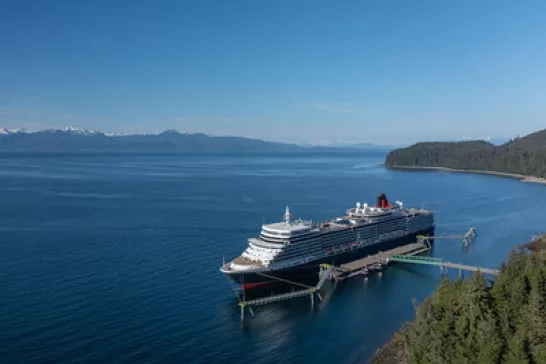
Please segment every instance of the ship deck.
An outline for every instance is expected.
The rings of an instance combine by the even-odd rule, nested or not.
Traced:
[[[233,260],[233,263],[240,265],[254,266],[258,265],[261,267],[263,267],[264,266],[262,262],[260,261],[255,260],[251,260],[245,257],[241,256],[239,256]]]

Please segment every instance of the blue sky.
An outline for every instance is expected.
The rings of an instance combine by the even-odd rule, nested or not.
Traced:
[[[344,1],[340,2],[283,0],[215,1],[5,1],[0,2],[0,128],[42,128],[72,125],[109,131],[132,132],[152,132],[173,128],[183,131],[238,135],[291,142],[366,141],[381,143],[399,143],[419,140],[521,135],[546,127],[546,1],[411,0]]]

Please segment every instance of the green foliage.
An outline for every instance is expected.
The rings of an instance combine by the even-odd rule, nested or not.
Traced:
[[[539,177],[546,178],[546,129],[521,138],[517,138],[501,146],[496,146],[484,141],[442,142],[430,142],[418,143],[412,146],[391,151],[387,156],[385,164],[390,167],[404,166],[419,167],[441,167],[453,169],[491,171]]]
[[[407,363],[546,363],[546,261],[544,255],[529,254],[519,251],[511,254],[508,264],[503,265],[500,274],[491,288],[481,273],[476,273],[469,280],[451,282],[445,278],[434,293],[417,308],[415,323],[406,331],[407,355]]]

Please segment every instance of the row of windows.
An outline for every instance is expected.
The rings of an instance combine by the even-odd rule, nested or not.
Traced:
[[[295,256],[299,256],[303,254],[307,254],[311,252],[314,252],[319,250],[319,248],[318,244],[314,243],[313,243],[306,246],[299,247],[295,249],[287,249],[282,252],[282,253],[278,255],[284,257]]]
[[[310,234],[306,234],[306,235],[302,237],[293,238],[287,239],[289,238],[280,239],[282,238],[274,238],[260,234],[260,239],[265,241],[276,242],[284,242],[282,243],[289,241],[291,244],[303,241],[307,241],[310,237]]]
[[[289,240],[287,239],[274,238],[263,236],[265,235],[260,235],[260,239],[266,242],[276,243],[279,244],[279,243],[282,244],[287,241]]]
[[[281,237],[285,238],[294,237],[300,237],[308,235],[312,233],[312,230],[308,230],[292,232],[281,232],[273,231],[265,229],[262,229],[261,234],[269,235],[273,237]]]
[[[249,245],[249,249],[253,249],[251,250],[259,252],[276,253],[280,251],[280,250],[275,249],[275,250],[267,248],[261,248],[254,245]]]
[[[357,239],[353,238],[341,237],[337,237],[333,239],[328,239],[327,241],[323,242],[323,246],[326,247],[333,246],[337,245],[350,243],[355,241]],[[369,238],[370,237],[363,238],[361,235],[361,240]]]
[[[404,227],[404,223],[401,221],[397,221],[395,222],[391,222],[380,225],[379,226],[379,230],[382,231],[393,230],[400,229]]]
[[[287,231],[280,232],[266,229],[264,228],[262,228],[262,232],[265,233],[272,235],[282,236],[286,236],[289,235],[289,232]]]
[[[272,257],[277,255],[271,252],[259,251],[251,249],[247,249],[246,252],[249,256],[260,257]]]
[[[306,248],[308,249],[301,249],[296,251],[288,250],[283,251],[280,255],[285,256],[295,256],[307,254],[310,252],[316,251],[319,250],[319,246],[315,244],[316,245],[313,245]]]
[[[291,244],[308,241],[310,237],[313,237],[311,236],[317,233],[315,232],[299,235],[295,237],[293,236],[289,238],[287,237],[281,238],[275,237],[271,237],[263,234],[263,231],[260,235],[260,239],[264,241],[276,243],[283,243],[290,242],[290,245]]]
[[[248,243],[253,245],[255,245],[254,246],[266,249],[278,249],[276,250],[282,249],[284,245],[280,244],[274,244],[274,246],[262,245],[253,241],[252,243]],[[265,243],[269,243],[271,242],[267,242]]]
[[[378,233],[386,233],[399,231],[403,228],[405,224],[410,223],[410,228],[418,227],[423,230],[423,221],[415,221],[427,218],[426,220],[430,220],[430,216],[419,216],[422,218],[420,219],[414,218],[394,218],[387,222],[372,227],[368,226],[361,227],[354,230],[342,230],[323,235],[322,238],[322,245],[327,246],[333,246],[333,245],[346,243],[357,239],[357,235],[356,232],[358,232],[361,240],[369,239],[369,238],[377,236]],[[309,250],[309,244],[314,245],[314,240],[310,240],[304,239],[305,246],[301,249],[290,248],[290,253],[295,253]],[[288,246],[293,246],[294,241]]]
[[[292,247],[289,247],[281,253],[280,252],[279,257],[283,257],[284,258],[294,256],[299,256],[307,254],[318,251],[320,250],[320,246],[316,242],[310,242],[310,244],[300,246],[291,248]]]

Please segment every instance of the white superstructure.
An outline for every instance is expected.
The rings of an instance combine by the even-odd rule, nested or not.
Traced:
[[[285,210],[284,221],[263,225],[259,236],[248,239],[248,245],[241,256],[222,266],[221,270],[226,273],[232,273],[238,271],[268,271],[289,268],[313,261],[322,259],[387,241],[417,233],[434,227],[434,218],[432,212],[421,209],[405,209],[402,202],[396,201],[391,207],[385,195],[381,194],[375,206],[357,203],[355,207],[348,209],[346,215],[321,223],[315,223],[305,220],[292,220],[288,205]]]

